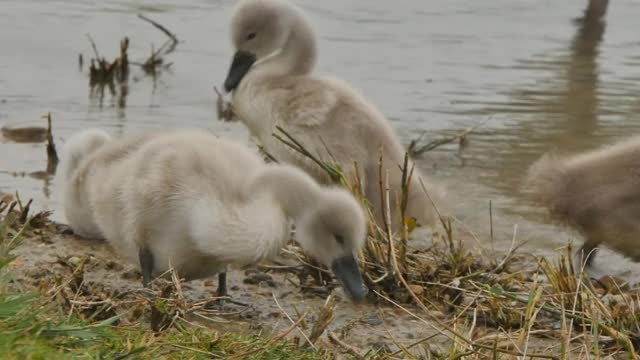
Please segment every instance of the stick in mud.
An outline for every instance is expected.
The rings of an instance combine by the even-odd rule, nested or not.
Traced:
[[[86,35],[88,39],[89,40],[93,50],[94,51],[95,59],[98,60],[101,58],[100,56],[96,45],[95,42],[89,33],[86,34]]]
[[[155,51],[152,44],[151,53],[148,59],[141,65],[144,71],[149,74],[154,75],[156,74],[156,67],[164,64],[164,68],[168,68],[172,63],[165,64],[162,55],[166,55],[174,51],[179,41],[176,35],[170,31],[164,26],[153,20],[141,14],[137,14],[138,18],[149,23],[169,37],[169,39]]]
[[[24,208],[21,207],[20,211],[21,211],[19,219],[19,222],[23,224],[26,223],[30,209],[30,207],[32,203],[32,199],[29,199],[29,200]]]
[[[416,157],[444,145],[448,144],[457,140],[460,148],[461,149],[465,148],[468,144],[469,141],[467,136],[478,128],[482,126],[492,118],[488,118],[487,120],[483,121],[478,124],[468,128],[457,134],[432,141],[424,145],[418,147],[418,144],[422,139],[426,133],[426,131],[421,134],[415,139],[410,142],[407,150],[412,157]]]
[[[311,344],[315,344],[335,318],[335,299],[333,295],[329,295],[326,300],[317,317],[317,319],[312,328],[311,333],[309,340]]]
[[[155,27],[157,28],[164,33],[174,41],[172,42],[178,43],[179,41],[176,36],[176,35],[170,32],[167,28],[155,21],[141,14],[136,15],[141,19],[151,24]]]
[[[121,83],[125,82],[128,78],[129,72],[129,66],[128,53],[127,53],[129,45],[129,37],[124,37],[120,42],[120,57],[116,60],[118,65],[117,69],[119,82]]]
[[[47,172],[55,173],[55,169],[59,161],[59,159],[53,137],[52,132],[52,119],[50,111],[46,116],[44,116],[47,120],[47,143],[46,147],[47,155]],[[52,170],[50,171],[50,167]]]

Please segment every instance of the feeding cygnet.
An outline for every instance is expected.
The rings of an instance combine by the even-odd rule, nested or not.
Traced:
[[[63,155],[62,159],[65,177],[64,190],[64,209],[68,224],[78,236],[91,239],[104,239],[104,235],[97,224],[91,207],[93,203],[89,199],[88,189],[82,184],[88,168],[87,159],[93,159],[94,153],[100,150],[99,167],[106,168],[124,157],[151,138],[150,134],[132,136],[125,139],[112,140],[110,135],[100,129],[88,129],[75,134],[67,140],[63,148]],[[94,163],[92,167],[98,167]],[[84,169],[81,173],[78,169]]]
[[[78,158],[84,156],[69,173],[66,183],[67,216],[73,229],[91,230],[106,238],[117,251],[131,262],[140,264],[145,287],[156,276],[173,267],[182,278],[193,279],[219,274],[218,294],[226,295],[226,264],[242,265],[253,264],[278,253],[289,237],[291,221],[296,224],[296,239],[304,250],[318,261],[330,267],[353,299],[362,300],[366,294],[356,258],[366,236],[365,219],[362,208],[352,195],[345,190],[333,187],[322,187],[304,172],[289,165],[265,164],[259,155],[244,146],[198,130],[163,132],[107,141],[92,152],[87,144],[94,144],[102,138],[99,132],[92,130],[77,134],[69,142],[67,153]]]
[[[336,79],[311,76],[316,60],[316,41],[313,31],[300,10],[292,4],[281,0],[244,0],[239,2],[231,21],[232,42],[236,51],[223,88],[228,92],[233,91],[231,106],[235,115],[277,160],[299,166],[324,184],[330,181],[328,175],[313,162],[273,137],[276,126],[280,126],[318,158],[326,162],[337,162],[350,178],[356,162],[365,188],[366,195],[375,212],[379,224],[383,223],[379,175],[379,158],[382,153],[384,161],[383,177],[389,170],[389,184],[392,192],[391,207],[394,215],[393,224],[397,229],[400,224],[397,208],[402,179],[400,167],[403,163],[405,150],[389,123],[380,111],[347,84]],[[414,217],[419,224],[430,225],[437,218],[432,203],[421,188],[419,177],[423,180],[431,198],[439,204],[441,193],[416,169],[411,182],[406,217]]]
[[[532,192],[536,201],[548,208],[552,216],[571,225],[582,233],[586,241],[578,253],[580,262],[588,255],[585,263],[589,266],[595,255],[596,247],[602,243],[637,262],[640,261],[640,135],[608,147],[577,155],[565,157],[546,155],[531,166],[528,175],[526,185]]]

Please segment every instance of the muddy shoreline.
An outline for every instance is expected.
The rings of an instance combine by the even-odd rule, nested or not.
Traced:
[[[30,233],[14,251],[17,258],[12,265],[16,286],[22,291],[37,290],[51,296],[52,289],[57,289],[54,295],[65,310],[98,320],[118,314],[122,314],[121,326],[139,323],[149,327],[150,318],[149,303],[145,301],[141,283],[141,277],[136,267],[121,261],[104,241],[81,239],[71,234],[65,226],[50,224]],[[314,324],[325,301],[320,295],[302,293],[293,274],[270,271],[266,274],[255,269],[230,269],[228,276],[231,297],[236,300],[251,305],[247,307],[227,303],[223,311],[182,314],[186,321],[218,331],[230,331],[263,335],[280,333],[292,325],[287,315],[294,319],[305,313],[307,330]],[[414,305],[404,304],[401,308],[379,299],[360,305],[352,304],[337,288],[334,292],[336,298],[335,317],[326,330],[363,353],[402,357],[401,349],[409,347],[414,354],[445,354],[454,343],[449,335],[441,335],[437,323],[428,324],[408,313],[420,314],[421,310]],[[216,284],[214,278],[180,283],[181,293],[178,297],[186,304],[193,304],[215,297]],[[552,354],[558,349],[554,337],[544,333],[541,337],[533,335],[529,341],[529,351]],[[480,326],[481,319],[474,329],[474,336],[486,337],[488,344],[502,336],[496,328]],[[430,315],[446,322],[452,321],[468,325],[468,320],[434,309]],[[325,334],[315,346],[332,349],[338,353],[345,351],[327,339]],[[289,336],[302,344],[305,340],[300,332],[294,331]],[[172,284],[168,281],[160,280],[155,286],[156,291]],[[531,269],[531,259],[521,267]],[[505,333],[503,341],[508,341],[509,337]]]

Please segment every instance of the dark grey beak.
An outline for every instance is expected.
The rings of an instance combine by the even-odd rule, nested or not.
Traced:
[[[224,83],[224,88],[226,92],[230,92],[234,90],[239,84],[243,78],[247,73],[256,60],[256,56],[249,52],[238,50],[234,55],[230,69]]]
[[[358,302],[364,299],[368,291],[364,285],[360,271],[356,259],[350,255],[334,260],[332,264],[332,270],[338,279],[342,284],[345,290],[354,301]]]

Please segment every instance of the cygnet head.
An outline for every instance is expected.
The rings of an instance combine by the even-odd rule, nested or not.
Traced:
[[[310,254],[318,261],[330,267],[352,299],[356,301],[362,300],[367,294],[357,263],[357,255],[364,243],[366,235],[366,220],[361,206],[348,191],[337,188],[322,188],[315,204],[302,214],[296,221],[296,236],[303,249]]]
[[[283,0],[241,0],[237,6],[231,21],[231,40],[236,51],[228,74],[224,84],[225,91],[229,92],[235,89],[248,72],[259,67],[269,68],[280,75],[287,75],[304,74],[310,72],[315,62],[316,52],[314,35],[302,13],[296,6]]]

